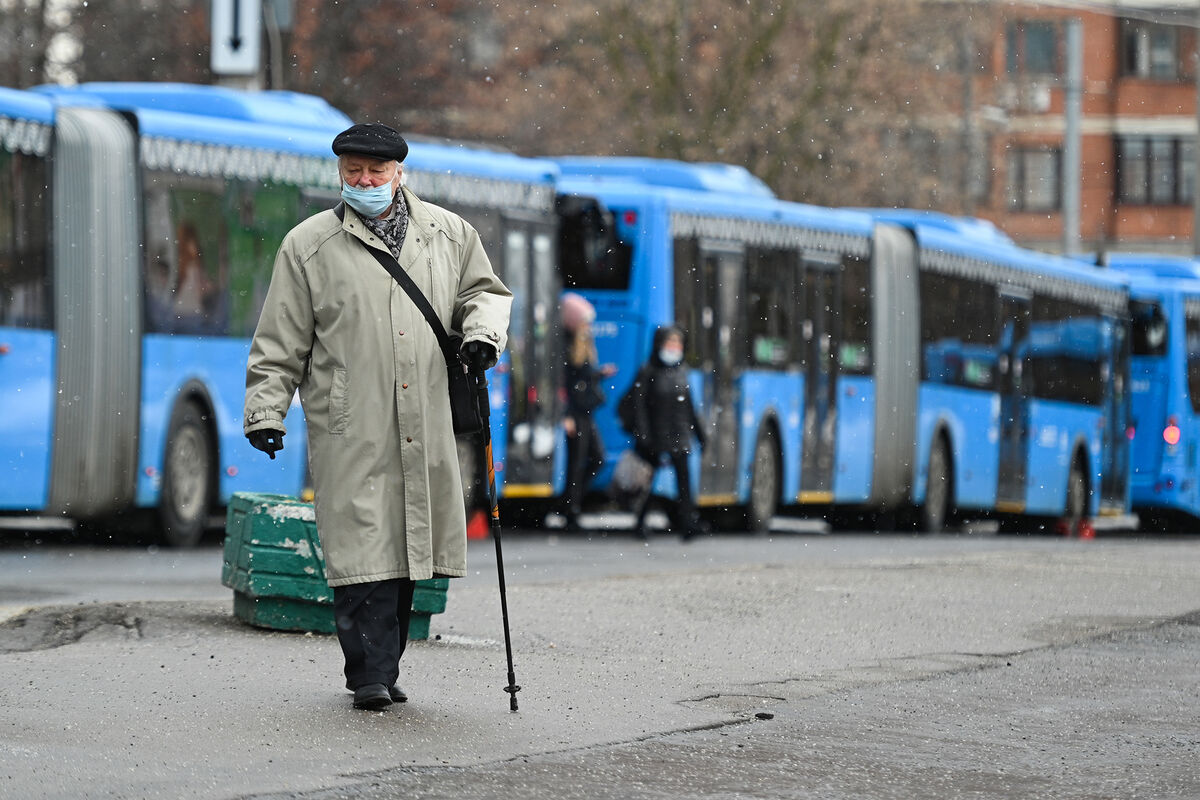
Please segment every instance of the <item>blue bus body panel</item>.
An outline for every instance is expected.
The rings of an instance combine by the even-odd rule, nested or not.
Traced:
[[[833,491],[835,504],[863,504],[870,498],[875,448],[875,390],[874,379],[866,376],[839,376],[838,381],[838,396]]]
[[[48,499],[53,430],[56,376],[55,366],[56,338],[52,331],[0,327],[0,347],[7,351],[0,353],[0,509],[37,511],[44,508]]]
[[[793,372],[748,371],[739,376],[737,390],[740,407],[736,473],[738,480],[736,495],[739,503],[745,503],[749,498],[754,452],[758,434],[768,418],[773,418],[780,429],[780,438],[776,441],[782,459],[783,477],[781,497],[793,497],[798,493],[803,411],[801,398],[803,383],[801,374]],[[793,491],[787,492],[790,484]]]
[[[1131,399],[1132,415],[1136,425],[1131,449],[1133,502],[1135,506],[1142,502],[1153,503],[1162,499],[1160,494],[1163,488],[1165,445],[1163,433],[1168,418],[1167,409],[1170,386],[1170,370],[1167,356],[1142,356],[1131,358]]]
[[[1030,425],[1028,465],[1026,485],[1026,513],[1052,516],[1062,514],[1066,507],[1066,494],[1072,455],[1080,441],[1085,444],[1089,467],[1088,482],[1093,489],[1100,484],[1101,447],[1100,434],[1103,423],[1103,412],[1098,408],[1034,398],[1028,404]],[[1099,507],[1099,491],[1091,491],[1088,502],[1088,514],[1095,514]]]
[[[508,406],[505,399],[509,396],[511,380],[511,365],[510,356],[507,352],[502,355],[496,366],[487,373],[489,400],[489,419],[492,436],[492,458],[498,494],[502,494],[501,490],[505,473],[505,461],[507,454],[507,437],[502,433],[508,430]],[[487,491],[486,485],[482,490]]]
[[[916,504],[924,503],[929,455],[934,433],[944,428],[949,437],[951,458],[953,463],[955,504],[960,508],[989,509],[994,507],[997,495],[999,452],[999,397],[991,392],[923,382],[918,391],[917,451],[913,498]]]
[[[245,371],[249,350],[249,340],[234,338],[205,338],[189,336],[152,334],[143,337],[142,417],[140,421],[139,468],[136,504],[145,508],[158,504],[169,417],[184,387],[202,386],[214,409],[219,451],[219,502],[224,505],[234,491],[268,492],[297,496],[303,488],[307,459],[306,430],[299,402],[294,401],[285,421],[287,432],[282,449],[273,461],[249,445],[242,431]]]

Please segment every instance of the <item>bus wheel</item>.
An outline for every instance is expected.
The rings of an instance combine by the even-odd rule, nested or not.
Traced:
[[[1063,531],[1067,536],[1077,536],[1082,533],[1087,522],[1087,488],[1085,475],[1077,458],[1072,465],[1068,478],[1066,501],[1062,523]]]
[[[918,523],[921,531],[927,533],[939,533],[944,530],[951,502],[951,497],[949,460],[944,442],[939,438],[931,449],[927,471],[926,494],[924,504],[920,507]]]
[[[743,527],[748,531],[759,532],[768,530],[772,518],[777,510],[780,491],[779,458],[772,435],[765,431],[758,436],[754,453],[749,500],[744,513]]]
[[[214,456],[213,449],[201,408],[191,400],[177,405],[172,415],[165,451],[158,515],[162,535],[166,544],[173,547],[191,547],[198,543],[203,533],[211,495]]]

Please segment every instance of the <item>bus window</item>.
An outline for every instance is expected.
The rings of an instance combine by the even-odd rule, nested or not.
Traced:
[[[746,300],[746,339],[750,366],[759,368],[786,369],[794,359],[792,331],[797,306],[795,299],[795,280],[797,271],[798,253],[792,250],[750,248],[747,253]]]
[[[0,150],[0,326],[6,326],[47,329],[51,327],[50,267],[47,255],[47,198],[45,192],[47,181],[45,159]]]
[[[701,268],[698,242],[693,238],[674,240],[674,294],[675,322],[688,334],[685,338],[685,362],[692,367],[711,366],[712,351],[708,346],[708,339],[700,335],[706,327],[705,322],[711,327],[712,311],[704,287],[704,272]]]
[[[838,353],[839,371],[846,374],[870,374],[872,368],[871,333],[871,293],[869,261],[848,256],[843,263],[842,298],[842,334]]]
[[[303,213],[298,188],[285,184],[242,181],[238,186],[239,193],[236,224],[228,224],[229,238],[228,250],[229,262],[228,279],[229,307],[227,333],[233,336],[248,337],[253,335],[270,280],[275,257],[284,237],[297,223]]]
[[[1105,383],[1110,377],[1109,363],[1111,328],[1096,310],[1059,298],[1039,294],[1034,296],[1032,325],[1027,346],[1032,377],[1032,394],[1043,399],[1100,406],[1105,396]]]
[[[1196,413],[1200,413],[1200,317],[1189,314],[1186,318],[1187,370],[1188,391],[1192,408]]]
[[[625,290],[629,286],[632,262],[632,247],[620,238],[614,216],[593,199],[573,196],[559,196],[555,202],[560,221],[558,250],[564,288]]]
[[[225,184],[224,180],[179,177],[169,173],[156,173],[147,177],[145,200],[146,236],[144,275],[147,332],[201,335],[225,334],[228,320],[227,249],[224,208]]]
[[[920,275],[922,374],[925,381],[989,390],[996,388],[998,373],[998,350],[1005,345],[998,341],[998,295],[995,287],[982,281],[923,270]]]
[[[1131,318],[1131,344],[1132,354],[1136,356],[1161,356],[1167,354],[1167,341],[1168,337],[1167,322],[1160,305],[1153,302],[1131,301],[1129,305]]]

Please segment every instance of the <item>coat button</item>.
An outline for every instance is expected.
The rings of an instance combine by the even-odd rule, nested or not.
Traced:
[[[407,437],[406,440],[409,444],[410,443],[413,441],[412,437]]]
[[[408,384],[407,383],[403,383],[402,386],[403,389],[407,389],[408,388]]]
[[[405,335],[404,332],[405,331],[400,331],[399,330],[398,335],[401,336]]]

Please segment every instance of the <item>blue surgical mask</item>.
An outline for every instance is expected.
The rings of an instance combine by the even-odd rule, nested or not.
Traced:
[[[659,360],[664,364],[668,366],[674,366],[678,364],[682,361],[682,352],[678,350],[659,349],[658,354]]]
[[[392,182],[388,182],[372,188],[363,189],[346,184],[342,187],[341,197],[348,205],[362,216],[373,219],[382,214],[392,203],[394,199],[394,194]]]

